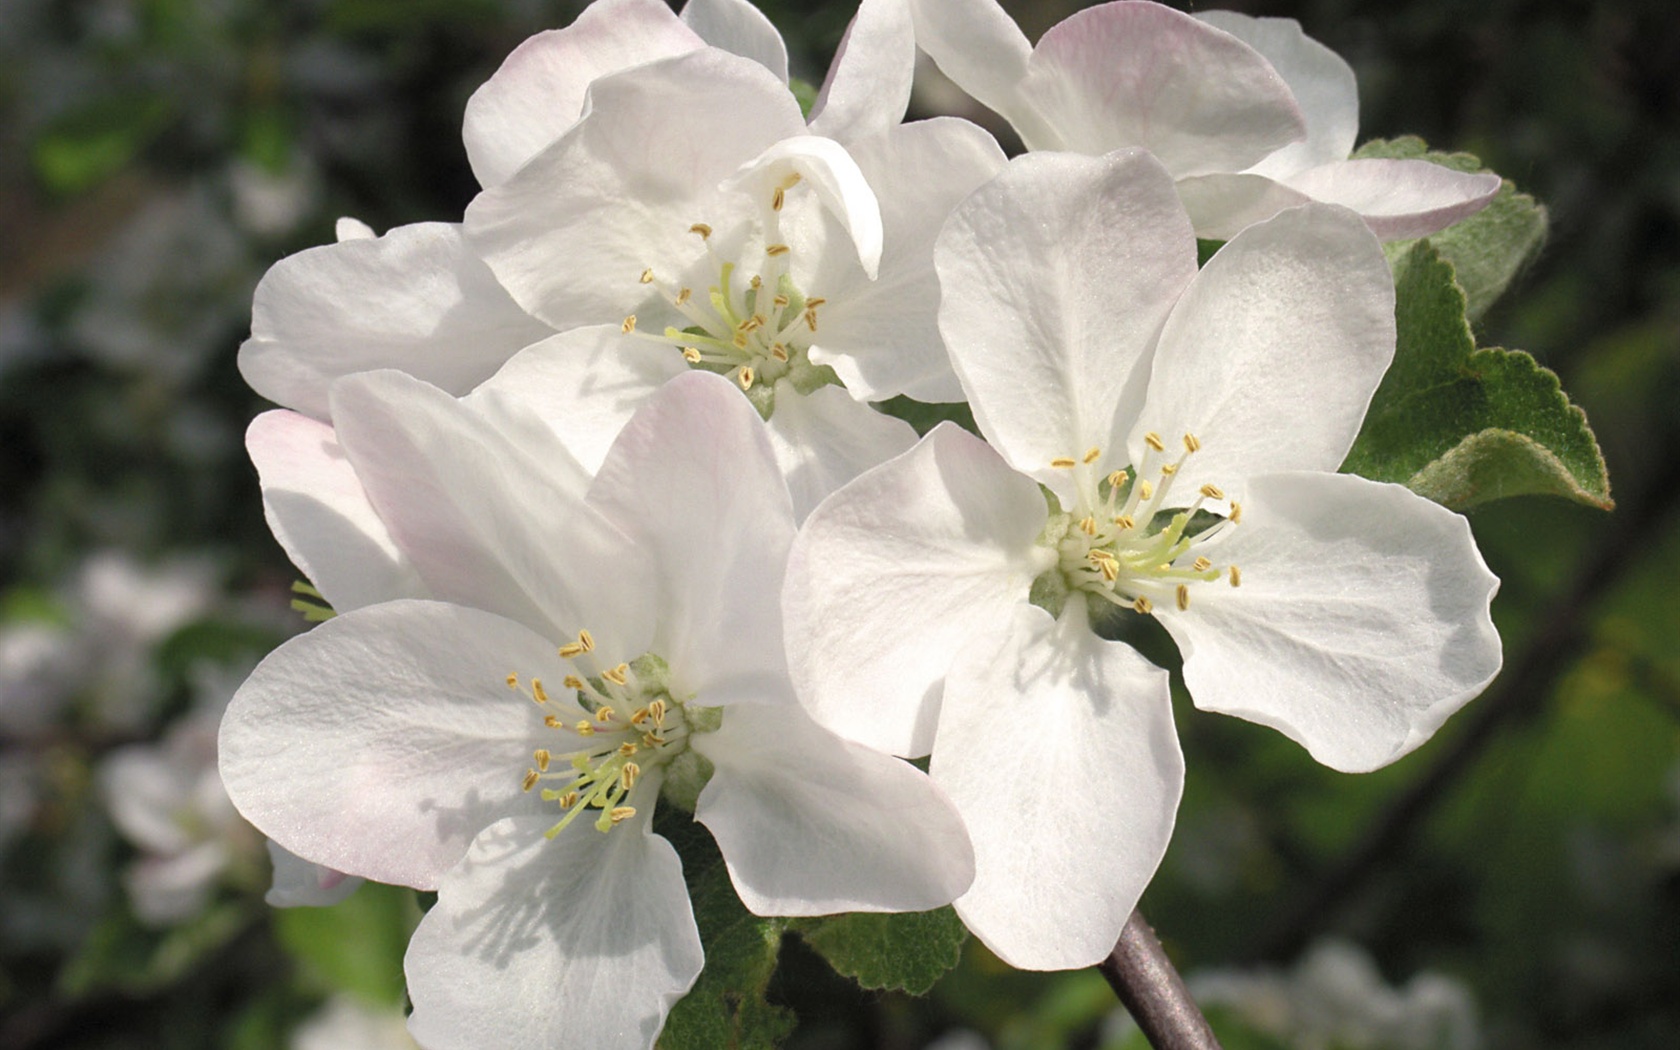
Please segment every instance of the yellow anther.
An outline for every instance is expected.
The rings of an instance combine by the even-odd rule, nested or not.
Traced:
[[[692,364],[698,364],[702,359],[702,355],[698,349],[693,347],[684,347],[682,350],[682,355],[686,361]]]
[[[1162,464],[1160,470],[1162,477],[1169,477],[1175,474],[1178,468],[1176,464]]]
[[[596,710],[594,714],[594,718],[596,722],[604,725],[613,721],[615,717],[615,712],[613,708],[604,706]]]
[[[748,341],[744,333],[737,331],[731,340],[732,345],[739,350],[745,350]]]
[[[529,769],[524,776],[522,783],[522,790],[528,792],[539,782],[540,775],[536,769]]]
[[[1112,520],[1114,524],[1125,530],[1130,530],[1135,528],[1135,522],[1131,515],[1119,515]]]
[[[595,731],[594,725],[589,720],[580,720],[574,725],[574,730],[578,735],[586,737],[594,735]]]
[[[1113,582],[1117,579],[1119,572],[1119,564],[1117,559],[1111,554],[1105,551],[1097,550],[1089,553],[1088,558],[1101,574],[1107,582]]]
[[[510,689],[517,689],[519,685],[518,677],[516,673],[510,672],[506,677],[506,683]]]
[[[630,721],[632,725],[640,726],[647,721],[650,716],[649,709],[645,707],[639,709],[632,714]]]
[[[662,725],[667,711],[667,703],[662,699],[656,699],[648,705],[648,712],[656,725]]]
[[[807,308],[813,310],[825,304],[827,300],[823,297],[809,297],[806,302]]]
[[[1204,556],[1198,556],[1192,564],[1192,568],[1197,572],[1204,572],[1211,568],[1212,564],[1210,560]]]
[[[602,677],[606,680],[621,686],[627,683],[628,664],[623,663],[602,672]]]
[[[1071,469],[1076,465],[1076,461],[1071,457],[1055,457],[1050,462],[1051,467],[1057,469]]]
[[[1240,502],[1232,501],[1230,505],[1230,513],[1228,519],[1231,523],[1239,523],[1242,516],[1242,506]]]
[[[609,814],[610,823],[614,825],[618,824],[636,815],[636,808],[629,806],[620,806],[612,809]]]
[[[773,304],[779,308],[784,308],[791,304],[787,295],[779,294],[772,299]]]
[[[756,314],[739,324],[738,331],[745,333],[749,333],[757,330],[762,327],[766,323],[766,319],[761,315]]]
[[[786,349],[783,345],[778,343],[773,345],[771,349],[771,356],[777,360],[786,363],[789,359],[789,355]]]
[[[579,643],[573,642],[559,647],[558,652],[561,657],[570,659],[582,654],[586,651]]]
[[[1216,486],[1211,484],[1204,484],[1199,490],[1202,495],[1209,499],[1220,500],[1225,498],[1223,491]]]
[[[532,689],[533,699],[540,704],[548,703],[549,697],[540,679],[532,678]]]
[[[558,729],[563,727],[563,723],[559,717],[551,714],[544,717],[544,721],[545,727]]]
[[[638,743],[631,741],[626,741],[620,745],[617,752],[619,755],[627,757],[635,755],[642,748]]]
[[[1144,441],[1149,447],[1155,451],[1163,451],[1165,446],[1162,438],[1156,432],[1148,432],[1144,437]]]
[[[1094,518],[1088,516],[1079,521],[1079,527],[1082,532],[1089,536],[1095,536],[1097,532],[1097,524]]]
[[[814,332],[817,330],[817,317],[815,307],[809,307],[804,312],[803,319],[809,331]]]
[[[571,690],[580,691],[584,689],[584,683],[578,676],[568,674],[563,680],[563,687]]]
[[[1229,569],[1229,582],[1232,587],[1239,587],[1241,584],[1241,572],[1238,566],[1233,564]]]
[[[689,232],[699,235],[703,239],[708,239],[712,232],[712,227],[704,223],[695,223],[689,228]]]
[[[654,750],[662,746],[665,742],[663,738],[655,733],[650,731],[643,734],[641,738],[642,748],[649,750]]]
[[[653,282],[654,278],[654,274],[651,268],[647,268],[642,271],[639,279],[639,283],[644,284],[649,284]]]
[[[628,762],[620,769],[619,780],[620,786],[627,791],[633,787],[640,773],[640,768],[636,763]]]
[[[1096,461],[1101,456],[1101,451],[1099,447],[1094,446],[1087,450],[1082,458],[1084,463],[1088,465]]]
[[[1141,480],[1138,484],[1138,489],[1139,495],[1142,500],[1148,500],[1152,499],[1154,492],[1154,486],[1149,480]]]
[[[621,323],[621,333],[626,334],[632,333],[636,330],[637,319],[635,314],[626,316]]]
[[[583,647],[583,651],[588,652],[593,651],[595,647],[591,633],[586,629],[580,629],[578,635],[578,642]]]
[[[676,305],[680,306],[685,305],[690,299],[692,295],[691,289],[687,287],[683,287],[679,291],[674,301]]]
[[[1189,609],[1190,599],[1190,593],[1187,584],[1179,584],[1177,588],[1177,607],[1182,611]]]
[[[551,755],[549,751],[545,749],[539,749],[534,752],[534,758],[538,770],[546,773],[551,761]]]
[[[755,273],[750,279],[749,284],[750,288],[756,291],[762,288],[762,277]]]
[[[785,202],[785,196],[783,188],[778,186],[773,192],[771,203],[773,210],[778,211],[782,210]]]
[[[1117,470],[1108,475],[1106,480],[1111,490],[1117,490],[1123,486],[1129,479],[1128,473],[1124,470]]]
[[[561,808],[568,809],[577,804],[579,797],[578,793],[574,790],[569,790],[558,795],[556,800]]]
[[[1187,432],[1183,437],[1183,443],[1188,453],[1195,453],[1201,449],[1201,443],[1195,435]]]
[[[788,254],[791,249],[787,244],[768,244],[765,249],[766,256],[777,257]]]
[[[1153,610],[1153,604],[1147,597],[1139,595],[1132,603],[1132,607],[1138,614],[1149,615]]]
[[[738,371],[736,378],[738,384],[743,391],[749,390],[752,386],[756,378],[754,370],[749,366],[743,366]]]

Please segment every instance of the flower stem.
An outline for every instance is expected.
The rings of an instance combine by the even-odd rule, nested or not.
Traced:
[[[1155,934],[1139,910],[1133,910],[1111,955],[1098,967],[1155,1050],[1221,1050],[1218,1041]]]

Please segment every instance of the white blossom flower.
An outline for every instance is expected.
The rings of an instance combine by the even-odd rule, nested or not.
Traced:
[[[315,1014],[297,1028],[291,1039],[291,1050],[418,1050],[417,1045],[408,1033],[402,1012],[397,1009],[376,1009],[348,995],[341,994],[333,997]]]
[[[651,828],[661,794],[710,828],[741,900],[756,913],[793,915],[935,908],[966,888],[973,866],[961,822],[941,792],[913,767],[830,734],[802,713],[787,676],[777,600],[794,527],[791,504],[758,417],[725,379],[695,373],[670,382],[627,425],[585,492],[572,468],[555,469],[508,435],[518,427],[398,372],[377,372],[338,380],[331,401],[337,441],[397,548],[434,600],[390,600],[344,612],[272,653],[235,697],[222,728],[222,774],[239,809],[285,848],[341,871],[439,893],[411,942],[406,963],[416,1039],[428,1046],[651,1045],[669,1008],[699,973],[702,953],[675,850]]]
[[[1484,207],[1501,186],[1496,175],[1460,173],[1422,160],[1349,159],[1358,131],[1358,100],[1353,70],[1335,53],[1305,35],[1296,21],[1209,10],[1193,17],[1148,0],[1119,0],[1082,10],[1053,27],[1033,47],[995,0],[911,0],[918,43],[953,81],[1011,122],[1031,150],[1062,150],[1098,155],[1123,146],[1153,151],[1177,181],[1198,236],[1222,240],[1287,208],[1315,200],[1349,206],[1384,240],[1420,237],[1440,230]]]
[[[1371,770],[1414,748],[1497,672],[1501,650],[1487,611],[1497,582],[1482,563],[1464,519],[1400,487],[1336,473],[1394,351],[1393,287],[1379,244],[1352,211],[1310,204],[1243,231],[1198,272],[1191,230],[1168,173],[1145,152],[1126,149],[1100,159],[1050,153],[1026,155],[955,211],[936,249],[942,288],[941,326],[986,443],[944,424],[908,453],[862,476],[817,507],[794,547],[784,602],[795,682],[818,720],[851,738],[908,756],[932,753],[931,773],[963,811],[976,847],[977,880],[956,906],[972,930],[1008,962],[1031,969],[1088,966],[1107,954],[1167,845],[1183,778],[1165,675],[1111,635],[1154,618],[1178,644],[1195,705],[1276,727],[1337,770]]]

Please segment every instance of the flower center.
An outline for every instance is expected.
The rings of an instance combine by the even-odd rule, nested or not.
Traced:
[[[1077,510],[1053,516],[1039,542],[1057,553],[1057,565],[1033,582],[1033,601],[1057,613],[1068,595],[1078,591],[1148,616],[1163,602],[1188,610],[1195,587],[1224,578],[1233,587],[1241,585],[1241,570],[1234,564],[1218,564],[1212,557],[1212,540],[1241,522],[1242,506],[1214,485],[1204,484],[1189,507],[1170,509],[1165,504],[1183,465],[1202,446],[1194,434],[1183,435],[1183,452],[1171,459],[1160,436],[1152,431],[1145,438],[1147,452],[1134,473],[1126,468],[1100,474],[1101,449],[1093,448],[1080,457],[1058,457],[1050,466],[1074,472],[1078,494]],[[1223,514],[1205,509],[1209,503],[1227,504]]]
[[[594,640],[586,629],[575,640],[559,647],[560,655],[573,663],[577,673],[568,674],[561,683],[566,693],[556,697],[539,677],[522,681],[517,673],[508,673],[506,684],[548,710],[543,723],[558,734],[553,745],[536,748],[521,783],[527,793],[542,785],[541,799],[556,803],[564,816],[545,833],[552,839],[581,814],[592,811],[594,826],[603,833],[656,802],[662,780],[676,766],[691,765],[700,758],[689,749],[691,735],[714,730],[721,724],[721,711],[673,698],[668,688],[669,668],[661,657],[650,653],[610,667],[594,655]]]
[[[763,230],[762,252],[750,237],[751,254],[739,259],[725,259],[712,243],[713,227],[697,222],[688,229],[705,244],[708,271],[718,275],[702,294],[687,285],[666,280],[650,265],[640,273],[639,283],[655,286],[672,311],[689,323],[666,326],[661,334],[638,332],[636,315],[625,317],[620,328],[627,334],[634,333],[676,347],[691,367],[729,376],[743,390],[766,420],[772,415],[778,382],[786,377],[799,394],[840,381],[830,368],[811,363],[807,353],[819,327],[819,310],[827,300],[802,291],[792,276],[793,249],[783,241],[780,220],[787,193],[801,179],[793,173],[772,191],[760,223]]]

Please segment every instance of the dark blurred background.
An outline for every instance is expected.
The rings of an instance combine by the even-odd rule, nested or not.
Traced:
[[[0,0],[0,1047],[402,1047],[399,962],[416,906],[401,893],[368,886],[332,911],[268,911],[262,844],[217,797],[213,759],[215,713],[255,658],[304,624],[288,607],[295,573],[268,536],[241,433],[261,404],[234,368],[255,281],[275,258],[332,239],[335,217],[353,215],[379,230],[422,219],[457,221],[475,189],[458,137],[464,101],[523,37],[570,21],[580,4],[531,0]],[[1557,372],[1600,436],[1619,506],[1613,513],[1529,497],[1484,506],[1470,518],[1503,587],[1494,609],[1506,642],[1506,674],[1424,748],[1379,774],[1329,774],[1277,733],[1180,708],[1190,778],[1177,836],[1143,905],[1233,1048],[1680,1047],[1680,536],[1680,18],[1670,0],[1303,1],[1220,5],[1298,20],[1359,73],[1363,139],[1416,133],[1437,149],[1469,151],[1549,207],[1552,235],[1539,258],[1477,327],[1479,343],[1526,349]],[[1012,974],[976,946],[926,1000],[856,991],[790,941],[772,993],[800,1013],[797,1048],[1139,1046],[1096,974]],[[789,42],[796,75],[819,82],[853,5],[765,2]],[[1007,2],[1032,38],[1080,4]],[[930,88],[923,112],[949,97]]]

